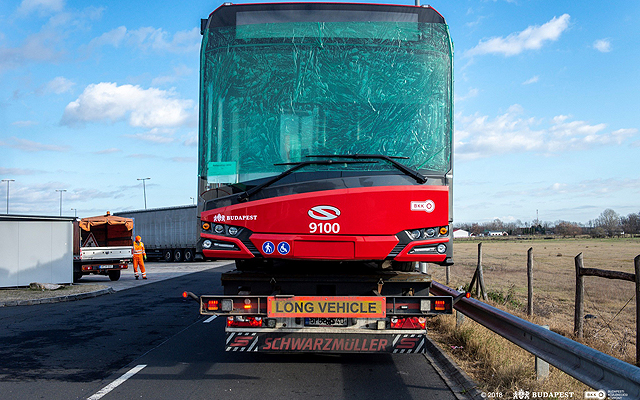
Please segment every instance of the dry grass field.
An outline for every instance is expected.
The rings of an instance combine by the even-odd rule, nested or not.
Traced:
[[[575,256],[583,252],[584,267],[634,273],[633,258],[640,254],[640,238],[600,239],[561,239],[480,238],[454,241],[454,264],[451,268],[450,287],[458,288],[470,283],[477,264],[478,243],[482,242],[483,261],[485,284],[491,298],[488,303],[525,318],[527,299],[527,250],[533,247],[534,317],[528,319],[536,324],[549,325],[551,330],[573,339],[573,327],[575,292]],[[481,386],[483,390],[519,390],[574,391],[589,390],[583,385],[553,368],[551,376],[546,382],[536,382],[532,356],[468,319],[462,329],[455,329],[455,317],[447,316],[432,321],[432,329],[436,338]],[[583,343],[630,363],[635,363],[635,283],[594,277],[585,277],[585,314],[591,318],[585,319]],[[445,269],[431,264],[428,269],[434,280],[445,283]]]

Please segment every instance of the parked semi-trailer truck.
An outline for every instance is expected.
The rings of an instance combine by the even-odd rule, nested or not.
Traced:
[[[134,236],[141,236],[148,257],[161,260],[178,262],[183,261],[191,262],[197,258],[201,258],[201,248],[198,247],[199,236],[199,218],[196,205],[119,212],[115,215],[132,219],[134,223]]]
[[[431,7],[345,3],[294,3],[224,4],[202,21],[199,148],[199,204],[202,211],[200,229],[204,258],[235,260],[237,270],[222,275],[223,293],[198,296],[186,291],[184,295],[198,300],[201,313],[226,317],[226,350],[260,352],[425,352],[426,317],[451,312],[454,298],[429,296],[430,276],[415,271],[415,262],[451,265],[452,182],[453,54],[448,28],[443,17]]]

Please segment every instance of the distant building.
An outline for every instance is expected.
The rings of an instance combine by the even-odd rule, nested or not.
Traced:
[[[453,238],[467,238],[472,236],[472,234],[470,234],[470,232],[460,229],[455,229],[453,232]]]
[[[508,233],[505,231],[485,231],[484,236],[508,236]]]

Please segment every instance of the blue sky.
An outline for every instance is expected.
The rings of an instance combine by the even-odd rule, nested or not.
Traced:
[[[64,188],[62,215],[92,216],[106,212],[145,208],[140,178],[145,178],[148,208],[190,204],[196,195],[199,44],[199,23],[222,2],[177,3],[161,0],[150,3],[126,1],[6,0],[0,3],[0,179],[15,179],[9,185],[10,214],[59,215],[60,190]],[[430,2],[448,21],[455,48],[455,127],[454,222],[481,222],[493,220],[531,222],[538,214],[542,221],[566,220],[587,223],[608,207],[623,215],[640,211],[640,1],[607,2],[468,0]],[[0,213],[6,212],[7,183],[0,184]],[[384,1],[388,3],[414,4],[410,2]]]

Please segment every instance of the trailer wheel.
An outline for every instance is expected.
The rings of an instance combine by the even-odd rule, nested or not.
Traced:
[[[394,261],[392,264],[393,270],[397,271],[406,272],[412,272],[414,269],[414,262],[401,262]]]
[[[184,252],[184,261],[186,262],[190,262],[194,261],[194,251],[191,249],[185,249]]]
[[[73,275],[73,281],[74,283],[78,282],[82,279],[83,275],[83,273],[81,272],[75,272],[74,270]]]
[[[173,255],[171,250],[169,249],[167,249],[163,251],[163,260],[166,262],[171,262],[172,260]]]
[[[181,262],[183,257],[183,251],[180,249],[176,249],[175,251],[174,249],[173,261],[177,262]]]
[[[109,272],[108,270],[108,275],[111,281],[118,281],[120,278],[121,274],[121,270],[110,270]]]

